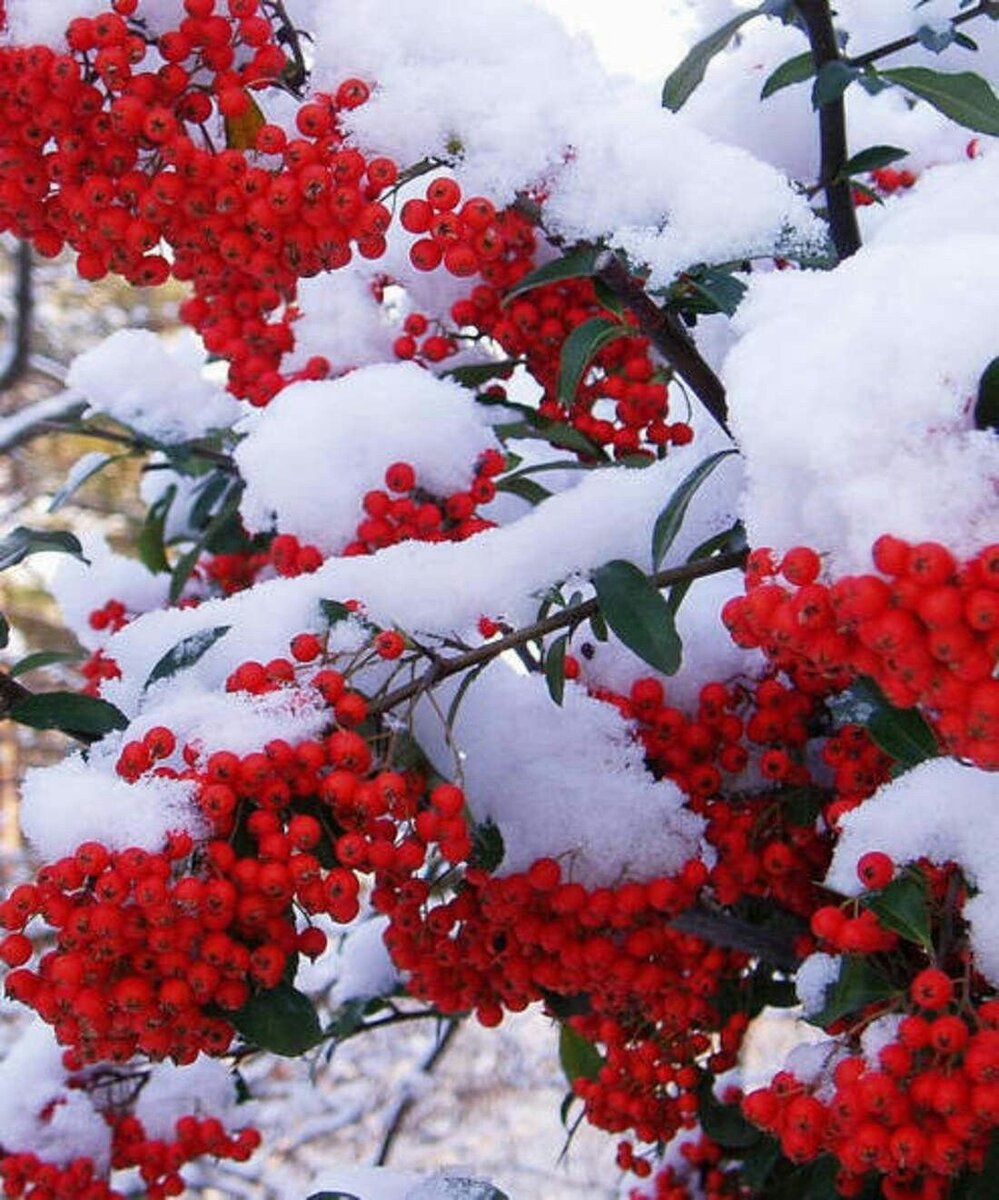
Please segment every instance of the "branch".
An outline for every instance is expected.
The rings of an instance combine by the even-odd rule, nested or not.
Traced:
[[[679,932],[699,938],[713,945],[748,954],[786,972],[794,971],[801,959],[795,948],[795,938],[793,934],[762,928],[734,916],[714,912],[704,907],[698,906],[683,912],[668,922],[669,926]]]
[[[308,71],[301,45],[299,30],[295,27],[285,7],[283,0],[268,0],[271,18],[277,21],[280,29],[276,36],[278,42],[287,45],[292,57],[292,65],[286,67],[282,75],[282,81],[295,95],[299,94],[308,77]]]
[[[18,242],[15,254],[14,327],[9,356],[0,374],[0,392],[15,386],[25,374],[30,364],[34,301],[32,249],[30,243],[22,240]]]
[[[665,359],[688,385],[723,431],[731,437],[727,422],[728,412],[724,386],[704,359],[678,318],[655,303],[640,284],[635,281],[624,262],[613,251],[604,251],[595,263],[595,275],[637,318],[640,330],[650,339]]]
[[[12,450],[35,437],[45,435],[59,429],[52,423],[82,412],[87,403],[77,394],[66,391],[32,404],[9,416],[0,419],[0,453]]]
[[[919,44],[919,34],[913,34],[882,45],[855,57],[844,57],[843,61],[850,67],[862,68],[871,65],[880,59],[889,56],[909,47]],[[995,0],[983,0],[977,6],[950,18],[950,23],[954,28],[984,15],[995,19],[999,18],[999,2]]]
[[[384,1166],[387,1162],[394,1144],[401,1131],[406,1117],[416,1102],[416,1096],[407,1093],[399,1102],[390,1119],[379,1150],[374,1160],[374,1166]],[[429,1076],[445,1054],[460,1026],[460,1019],[452,1018],[430,1052],[422,1062],[419,1069],[422,1074]]]
[[[819,107],[821,160],[820,179],[825,192],[831,235],[839,258],[844,259],[853,255],[862,246],[852,195],[852,187],[845,171],[848,155],[844,96],[840,95]],[[809,40],[816,76],[828,64],[842,60],[827,0],[797,0],[797,9],[804,22]]]
[[[434,687],[444,679],[489,661],[508,651],[517,649],[556,630],[579,624],[598,612],[598,602],[595,597],[575,605],[569,606],[555,614],[466,653],[449,658],[437,657],[427,671],[417,679],[387,694],[369,706],[369,714],[373,716],[389,710]],[[717,555],[658,572],[648,578],[658,589],[744,567],[747,552],[743,550]]]

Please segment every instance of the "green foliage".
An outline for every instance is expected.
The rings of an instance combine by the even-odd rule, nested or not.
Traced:
[[[858,1012],[870,1004],[890,999],[898,990],[878,964],[871,957],[860,955],[845,955],[842,960],[839,977],[826,989],[823,1007],[819,1012],[808,1015],[807,1019],[810,1023],[827,1028],[843,1017]]]
[[[226,625],[200,631],[181,640],[159,659],[150,673],[144,685],[144,690],[159,680],[170,678],[198,662],[206,652],[229,631],[230,626]]]
[[[592,1080],[597,1078],[605,1060],[594,1045],[567,1024],[561,1024],[559,1036],[559,1058],[562,1069],[567,1081],[571,1085],[579,1078]]]
[[[318,1044],[323,1036],[317,1012],[311,1000],[288,983],[282,982],[272,989],[257,993],[240,1009],[230,1016],[231,1022],[248,1042],[263,1049],[282,1056],[297,1057]]]
[[[665,674],[672,675],[679,669],[682,656],[682,645],[676,630],[673,614],[659,590],[636,566],[623,560],[613,560],[594,571],[592,577],[601,614],[618,638],[644,661]]]
[[[926,880],[918,870],[912,870],[900,876],[878,892],[864,899],[864,906],[875,912],[881,924],[897,933],[905,939],[916,943],[928,952],[932,952],[931,918]]]
[[[20,525],[0,541],[0,572],[20,563],[28,556],[42,552],[56,552],[69,554],[85,564],[89,562],[83,554],[81,543],[73,534],[61,531],[35,530]]]
[[[974,424],[977,429],[999,431],[999,357],[991,361],[981,377],[973,414]]]
[[[680,64],[667,78],[662,88],[662,106],[674,112],[679,111],[701,82],[712,59],[727,47],[742,26],[765,11],[764,5],[736,16],[696,44],[688,53]]]
[[[634,333],[628,325],[600,317],[593,317],[573,329],[563,344],[558,385],[558,396],[563,404],[571,404],[589,366],[600,350],[610,343],[623,337],[633,337]]]
[[[544,285],[593,275],[597,258],[601,252],[600,248],[587,246],[575,250],[527,274],[504,293],[503,304],[507,305],[515,298]]]
[[[815,72],[813,56],[810,51],[806,51],[780,64],[768,77],[761,90],[760,99],[764,100],[779,91],[794,84],[805,81],[813,76]]]
[[[912,66],[878,71],[878,78],[889,81],[930,104],[952,120],[969,129],[994,136],[999,134],[999,98],[985,79],[973,72],[948,73],[923,67]]]
[[[651,552],[653,570],[658,570],[683,525],[689,506],[696,492],[723,459],[737,452],[731,449],[717,452],[704,460],[685,477],[657,518],[653,531]]]
[[[74,692],[55,691],[26,696],[16,701],[11,708],[9,715],[16,722],[39,730],[58,730],[73,736],[82,735],[89,740],[127,727],[129,721],[118,708],[104,700]]]

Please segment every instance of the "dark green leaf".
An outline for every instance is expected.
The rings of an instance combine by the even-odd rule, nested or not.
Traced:
[[[324,1031],[324,1036],[331,1038],[335,1041],[342,1041],[356,1034],[364,1026],[368,1002],[364,999],[355,999],[339,1006],[335,1011],[331,1022]]]
[[[474,827],[472,838],[472,850],[469,861],[469,865],[492,873],[503,861],[505,848],[501,832],[498,827],[490,818]]]
[[[10,625],[6,617],[0,613],[0,649],[6,648],[9,642],[10,634]]]
[[[882,924],[907,940],[917,943],[928,951],[932,950],[931,920],[925,879],[917,872],[909,872],[894,880],[875,895],[864,900],[864,906],[874,911]]]
[[[679,110],[701,82],[711,60],[727,46],[738,31],[746,22],[762,13],[762,6],[734,17],[694,46],[679,65],[664,82],[662,93],[662,106],[674,112]]]
[[[165,549],[165,525],[170,508],[177,494],[177,485],[170,485],[149,509],[145,522],[137,540],[137,548],[140,559],[150,572],[157,574],[171,570]]]
[[[846,955],[842,960],[839,977],[826,989],[823,1008],[818,1012],[807,1016],[808,1022],[827,1028],[842,1017],[856,1013],[871,1004],[886,1000],[895,995],[897,990],[883,972],[869,957],[860,955]]]
[[[569,1024],[562,1024],[560,1028],[559,1043],[559,1059],[564,1074],[570,1086],[579,1078],[592,1080],[597,1078],[604,1063],[604,1058],[593,1044],[577,1032]]]
[[[20,525],[0,541],[0,572],[19,563],[31,554],[43,552],[55,552],[66,553],[85,563],[89,562],[83,554],[80,542],[73,534],[67,532],[35,530]]]
[[[355,614],[343,603],[335,600],[321,599],[319,605],[322,616],[331,627],[340,622],[351,618]]]
[[[566,339],[562,348],[558,388],[559,399],[566,405],[571,405],[591,363],[600,350],[611,342],[621,338],[633,336],[633,331],[627,325],[604,318],[591,318],[575,328]]]
[[[812,104],[815,109],[839,100],[847,88],[860,74],[858,69],[850,66],[842,60],[834,60],[823,65],[816,77],[812,92]]]
[[[745,1118],[737,1105],[722,1104],[715,1096],[712,1089],[712,1078],[709,1074],[698,1088],[698,1112],[700,1123],[706,1135],[723,1147],[734,1150],[745,1149],[753,1146],[761,1140],[763,1134]]]
[[[590,628],[593,635],[596,640],[602,643],[606,643],[609,638],[609,633],[607,623],[602,614],[598,611],[591,615],[589,622]]]
[[[297,1057],[320,1042],[323,1036],[316,1010],[311,1000],[289,984],[282,982],[277,987],[256,994],[240,1009],[230,1016],[231,1022],[248,1042],[270,1052],[287,1057]]]
[[[83,656],[80,652],[41,651],[28,655],[9,669],[10,678],[15,678],[31,671],[52,665],[77,661]]]
[[[806,51],[780,64],[770,75],[765,82],[761,91],[760,98],[762,100],[789,86],[806,80],[814,76],[814,61],[810,51]]]
[[[544,665],[546,681],[549,692],[554,702],[561,707],[563,701],[565,684],[565,658],[569,638],[569,634],[563,634],[548,646],[545,656]]]
[[[737,452],[731,449],[717,452],[704,460],[684,478],[656,520],[652,537],[652,570],[658,570],[681,528],[688,508],[693,497],[701,485],[724,458]]]
[[[909,769],[928,759],[940,756],[940,749],[933,731],[917,709],[900,709],[887,705],[874,713],[867,722],[868,732],[877,745],[904,769]]]
[[[73,735],[80,734],[101,736],[112,731],[127,728],[128,720],[118,708],[104,700],[73,692],[58,691],[31,695],[18,700],[11,708],[10,717],[17,722],[38,729],[56,729]]]
[[[964,1189],[960,1194],[960,1200],[994,1200],[996,1188],[996,1180],[999,1175],[999,1131],[993,1131],[990,1138],[989,1146],[981,1172],[973,1174],[968,1172],[964,1178]]]
[[[103,470],[108,464],[131,457],[130,454],[113,455],[104,453],[94,453],[86,457],[89,461],[81,468],[82,458],[70,473],[70,478],[52,499],[48,509],[50,513],[57,511],[70,499],[83,484]]]
[[[551,496],[551,492],[532,479],[521,476],[516,476],[496,483],[496,491],[515,495],[535,506]]]
[[[464,675],[449,706],[445,721],[445,729],[452,729],[462,702],[469,689],[482,673],[490,664],[488,658]],[[393,768],[402,769],[397,753],[393,753]],[[400,738],[396,734],[396,746]]]
[[[592,577],[601,614],[619,639],[643,660],[667,675],[674,675],[681,664],[682,646],[675,628],[674,618],[662,595],[655,586],[634,564],[621,560],[614,560],[595,570]]]
[[[695,548],[688,557],[687,562],[690,563],[717,553],[740,550],[746,547],[745,532],[740,521],[736,521],[732,527],[708,539]],[[668,594],[667,604],[674,618],[694,581],[690,580],[673,585]]]
[[[526,275],[505,292],[502,302],[504,306],[516,297],[544,285],[592,275],[597,257],[602,251],[596,247],[583,247],[551,262]]]
[[[207,474],[197,488],[197,498],[190,511],[189,524],[192,529],[200,530],[207,524],[216,504],[234,481],[234,477],[229,472],[218,470]]]
[[[564,423],[542,420],[532,411],[532,420],[508,423],[494,426],[494,431],[501,440],[541,440],[557,448],[571,449],[590,458],[607,458],[602,449],[574,427]]]
[[[444,377],[452,379],[464,386],[470,388],[476,388],[497,378],[508,379],[516,365],[516,360],[509,359],[500,361],[470,364],[454,368],[443,373]]]
[[[936,28],[930,25],[922,25],[916,31],[916,37],[920,45],[934,54],[939,54],[953,43],[955,36],[954,27]]]
[[[875,145],[859,152],[848,160],[843,169],[843,175],[847,177],[854,175],[867,173],[884,167],[907,156],[908,150],[888,145]]]
[[[361,1200],[361,1198],[352,1193],[348,1193],[340,1191],[322,1191],[310,1194],[305,1200]]]
[[[748,1149],[742,1158],[740,1178],[753,1189],[762,1189],[768,1178],[782,1156],[781,1146],[777,1139],[764,1135],[760,1140]]]
[[[999,358],[996,358],[988,365],[980,380],[973,416],[975,427],[982,430],[989,429],[999,432]]]
[[[229,625],[202,630],[183,639],[160,658],[150,673],[144,685],[144,690],[159,680],[171,677],[197,663],[209,649],[229,631]]]
[[[703,312],[719,312],[730,316],[734,315],[746,292],[746,285],[729,271],[718,268],[706,268],[687,274],[684,278],[685,284],[706,301]]]
[[[563,1128],[567,1128],[569,1111],[570,1113],[572,1106],[578,1099],[574,1092],[570,1090],[565,1095],[560,1106],[560,1120]]]
[[[211,519],[194,545],[178,560],[172,572],[169,594],[171,602],[178,600],[202,553],[207,550],[213,553],[223,553],[237,546],[228,547],[224,535],[231,530],[233,523],[240,530],[238,510],[244,486],[237,482],[230,490],[223,505]]]
[[[922,67],[902,67],[879,72],[879,77],[897,85],[930,104],[958,124],[975,131],[992,135],[999,135],[999,99],[984,78],[972,72],[946,73]]]

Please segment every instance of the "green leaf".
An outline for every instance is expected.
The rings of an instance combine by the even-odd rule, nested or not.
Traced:
[[[27,696],[15,702],[10,711],[10,717],[17,722],[38,729],[54,729],[73,735],[102,736],[112,731],[125,729],[129,722],[125,715],[115,706],[101,699],[69,691],[55,691]]]
[[[544,667],[546,681],[549,693],[556,705],[562,706],[564,696],[565,680],[565,658],[569,638],[569,634],[563,634],[548,646],[545,656]]]
[[[216,470],[206,475],[196,488],[197,498],[190,511],[189,522],[191,528],[196,530],[203,529],[209,521],[211,514],[217,503],[233,482],[233,477],[228,471]]]
[[[917,709],[899,709],[887,704],[872,715],[867,722],[868,732],[877,745],[904,769],[909,769],[929,759],[940,756],[940,749],[933,731]]]
[[[464,386],[470,388],[475,388],[498,378],[503,379],[509,378],[517,364],[516,360],[508,359],[485,363],[469,364],[451,369],[442,373],[443,377],[452,379]]]
[[[959,1194],[961,1200],[994,1200],[996,1179],[999,1174],[999,1131],[993,1131],[990,1138],[989,1146],[981,1172],[977,1173],[966,1172],[962,1179],[965,1185]]]
[[[505,847],[499,827],[490,819],[475,825],[472,837],[472,850],[468,864],[491,873],[502,863],[505,853]]]
[[[734,315],[747,290],[746,285],[734,276],[732,271],[719,268],[703,268],[683,276],[683,282],[707,302],[701,310],[707,313],[719,312],[729,316]]]
[[[992,135],[999,135],[999,99],[985,79],[973,72],[948,73],[921,67],[904,67],[880,71],[878,77],[895,84],[928,103],[962,126],[975,131]]]
[[[604,1063],[604,1058],[592,1043],[578,1033],[569,1024],[562,1024],[560,1028],[559,1041],[559,1059],[564,1074],[570,1086],[579,1078],[592,1080],[597,1078]]]
[[[158,660],[146,680],[143,691],[159,680],[169,678],[197,663],[209,649],[227,633],[231,627],[226,625],[202,630],[183,639],[174,646]]]
[[[864,900],[864,906],[874,911],[882,924],[907,940],[918,944],[928,951],[932,950],[931,920],[925,879],[917,870],[900,876],[875,895]]]
[[[667,675],[674,675],[681,664],[682,646],[675,628],[674,618],[662,595],[651,581],[633,564],[623,560],[614,560],[593,571],[592,578],[601,614],[619,639],[643,660]]]
[[[213,542],[233,520],[238,520],[238,509],[244,486],[238,482],[231,489],[223,505],[211,519],[194,545],[178,561],[172,571],[169,593],[171,603],[178,600],[202,553],[207,549],[214,553],[225,552],[222,546]]]
[[[806,51],[779,65],[770,75],[765,82],[760,94],[760,99],[764,100],[784,88],[811,78],[815,72],[813,56],[810,51]]]
[[[66,553],[84,563],[89,565],[89,561],[83,554],[81,543],[73,534],[67,532],[35,530],[19,525],[0,541],[0,571],[18,564],[31,554],[43,552],[55,552]]]
[[[82,457],[70,472],[68,480],[55,495],[49,505],[48,512],[52,513],[58,511],[87,481],[95,476],[111,463],[132,457],[130,453],[114,455],[105,453],[96,452]]]
[[[762,6],[734,17],[694,46],[679,65],[664,82],[662,93],[662,106],[674,112],[679,110],[702,81],[710,61],[727,46],[738,31],[747,22],[765,11]]]
[[[843,169],[842,175],[848,177],[854,175],[867,173],[884,167],[907,156],[909,152],[904,149],[888,145],[875,145],[859,152],[848,160]]]
[[[849,85],[859,77],[860,71],[839,59],[823,64],[816,77],[812,92],[812,106],[816,109],[839,100]]]
[[[288,983],[281,982],[277,987],[256,994],[241,1008],[228,1018],[247,1041],[263,1049],[282,1056],[296,1057],[318,1044],[323,1036],[317,1012],[311,1000]]]
[[[705,1076],[698,1090],[698,1112],[700,1123],[706,1135],[723,1147],[734,1150],[745,1149],[753,1146],[762,1139],[762,1133],[743,1116],[738,1106],[721,1103],[714,1095],[711,1076]]]
[[[714,453],[704,460],[685,477],[657,518],[653,531],[651,552],[653,570],[658,570],[681,528],[691,501],[701,485],[724,458],[735,453],[732,449]]]
[[[343,602],[327,599],[321,599],[318,604],[323,618],[331,627],[342,621],[350,619],[355,614]]]
[[[805,1018],[811,1023],[827,1028],[842,1017],[856,1013],[871,1004],[886,1000],[895,995],[897,990],[881,969],[866,955],[845,955],[842,961],[839,978],[826,989],[822,1010]]]
[[[973,415],[975,427],[982,430],[989,429],[999,431],[999,358],[995,358],[988,366],[981,377]]]
[[[176,485],[171,484],[149,509],[145,522],[137,540],[137,548],[140,559],[151,573],[156,574],[169,571],[170,567],[165,550],[165,527],[168,514],[178,490]]]
[[[8,645],[11,631],[9,622],[3,614],[0,614],[0,649],[4,649]]]
[[[502,303],[505,307],[511,300],[538,287],[571,279],[591,276],[601,249],[597,247],[583,247],[546,264],[526,275],[505,292]]]
[[[605,459],[606,455],[602,449],[574,427],[565,423],[550,421],[540,418],[532,409],[530,421],[521,421],[496,425],[493,430],[501,440],[541,440],[556,448],[570,449],[591,458]]]
[[[778,1140],[768,1136],[762,1136],[759,1141],[748,1149],[742,1158],[740,1173],[740,1178],[754,1190],[762,1189],[773,1170],[782,1157],[782,1150]]]
[[[730,528],[706,540],[694,549],[687,558],[688,563],[719,553],[745,549],[747,543],[744,528],[738,519]],[[693,579],[673,585],[670,589],[667,599],[667,605],[674,617],[693,584]]]
[[[522,476],[518,476],[496,482],[496,491],[515,495],[535,506],[551,496],[551,492],[532,479]]]
[[[629,326],[606,318],[596,317],[587,320],[572,331],[563,343],[558,386],[558,397],[565,405],[571,405],[590,364],[600,350],[611,342],[623,337],[633,337],[633,332]]]
[[[305,1200],[362,1200],[356,1194],[339,1191],[322,1191],[310,1194]]]
[[[15,678],[34,670],[60,663],[79,661],[84,656],[79,652],[40,651],[27,656],[11,667],[8,673],[11,678]]]

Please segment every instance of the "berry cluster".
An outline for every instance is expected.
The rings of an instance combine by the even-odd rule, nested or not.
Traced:
[[[999,769],[999,681],[993,675],[999,651],[999,545],[988,546],[963,565],[942,545],[930,542],[913,545],[886,534],[873,546],[873,563],[880,573],[845,577],[828,584],[819,582],[821,559],[807,547],[792,548],[778,564],[768,550],[753,551],[746,573],[747,595],[729,600],[721,615],[733,638],[741,647],[759,647],[804,690],[821,691],[843,686],[858,676],[868,676],[878,683],[892,704],[905,708],[919,705],[930,718],[943,748],[986,769]]]

